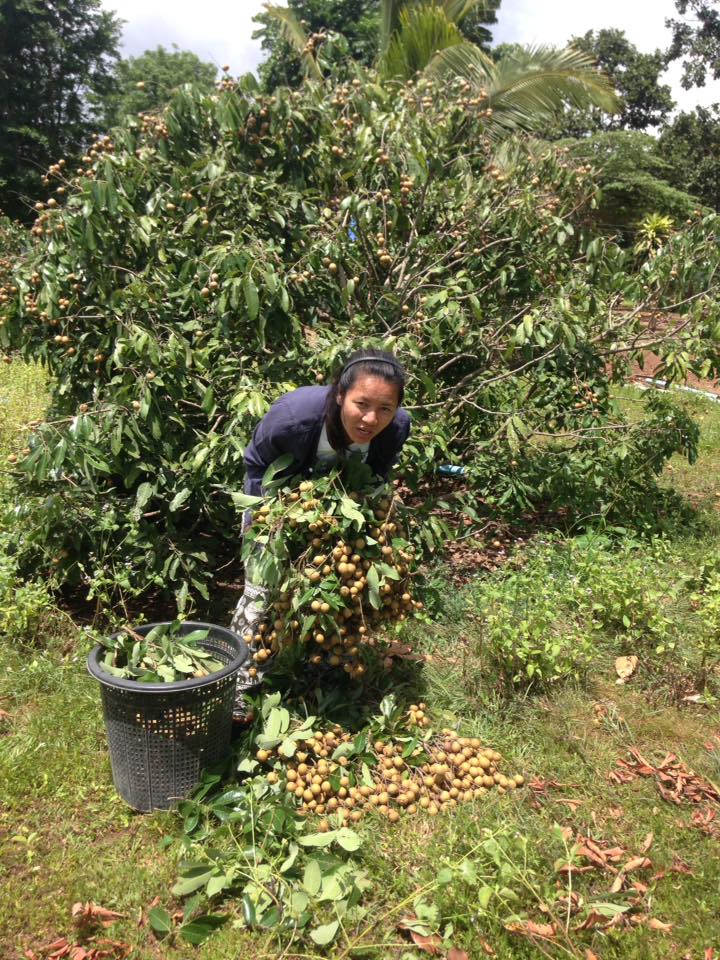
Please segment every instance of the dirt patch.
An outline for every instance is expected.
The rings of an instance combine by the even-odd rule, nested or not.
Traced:
[[[646,352],[642,367],[639,363],[634,364],[629,379],[635,382],[643,383],[647,378],[658,379],[664,379],[663,375],[656,372],[662,367],[662,362],[659,356],[651,352]],[[720,380],[702,379],[689,373],[683,385],[720,397]]]

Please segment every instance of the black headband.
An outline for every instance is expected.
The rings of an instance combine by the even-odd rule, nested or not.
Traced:
[[[394,368],[400,375],[404,375],[403,369],[397,361],[378,357],[368,356],[349,361],[343,368],[343,375],[351,366],[361,363],[370,363],[374,362],[379,363],[384,363]]]

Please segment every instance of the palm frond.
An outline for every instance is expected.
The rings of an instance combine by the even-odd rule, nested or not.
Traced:
[[[386,53],[391,42],[393,35],[398,28],[400,19],[400,12],[403,6],[403,0],[381,0],[380,5],[380,25],[378,47],[379,45],[379,54],[378,59],[382,59]]]
[[[315,79],[322,79],[322,74],[312,53],[307,50],[308,35],[293,11],[289,8],[266,3],[263,7],[271,17],[278,22],[283,36],[299,55],[301,59],[305,76],[311,76]]]
[[[440,6],[423,3],[403,9],[400,13],[399,25],[392,37],[389,45],[378,66],[381,79],[397,79],[408,80],[418,71],[423,71],[432,60],[436,52],[463,42],[463,38],[457,26],[449,20]]]
[[[455,24],[459,24],[462,20],[466,16],[475,9],[480,8],[486,13],[488,6],[486,0],[443,0],[442,7],[448,19]]]
[[[484,89],[487,93],[487,104],[493,111],[493,120],[488,129],[488,135],[498,137],[514,131],[537,129],[568,106],[580,109],[595,107],[609,114],[618,110],[618,98],[609,79],[597,70],[595,62],[590,55],[571,46],[561,49],[544,46],[521,48],[495,62],[473,44],[464,43],[438,52],[427,69],[429,75],[446,78],[459,77],[471,83],[476,90]]]

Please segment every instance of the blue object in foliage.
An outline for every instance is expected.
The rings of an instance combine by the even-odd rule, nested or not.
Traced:
[[[357,225],[356,219],[351,217],[350,220],[350,225],[348,229],[348,235],[351,242],[355,242],[357,239],[357,235],[354,230]]]
[[[459,465],[443,464],[438,467],[438,473],[444,476],[449,476],[458,477],[466,475],[466,470],[463,466]]]

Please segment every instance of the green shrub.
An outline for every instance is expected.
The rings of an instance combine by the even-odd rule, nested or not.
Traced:
[[[488,137],[483,105],[467,101],[460,85],[382,88],[362,73],[353,84],[318,83],[264,97],[250,77],[211,94],[180,91],[163,114],[141,117],[94,143],[78,173],[57,164],[49,173],[66,191],[40,212],[32,231],[36,245],[0,297],[0,344],[42,361],[54,377],[51,420],[32,436],[20,467],[29,561],[41,565],[59,556],[58,575],[87,583],[95,570],[117,570],[122,582],[103,586],[106,595],[157,588],[205,593],[216,569],[238,548],[238,518],[230,495],[243,483],[243,447],[270,402],[293,386],[325,380],[340,359],[359,344],[381,343],[395,350],[413,374],[408,395],[415,426],[404,453],[408,481],[414,488],[446,459],[467,464],[471,499],[510,512],[538,506],[572,507],[584,523],[620,516],[654,494],[654,478],[673,451],[694,456],[695,429],[678,411],[648,401],[647,417],[628,425],[609,393],[641,350],[642,307],[686,301],[687,323],[658,346],[669,379],[715,362],[720,332],[717,303],[691,298],[711,284],[718,257],[712,218],[673,238],[640,276],[628,274],[628,254],[586,229],[597,191],[586,166],[575,167],[562,151],[516,146],[498,160]]]

